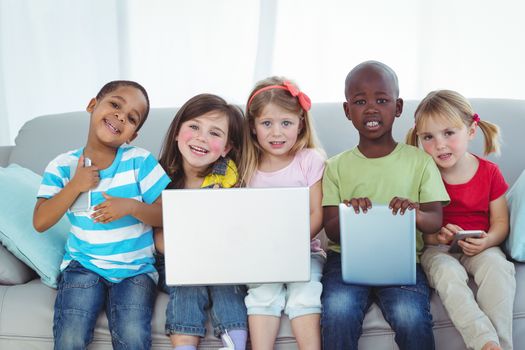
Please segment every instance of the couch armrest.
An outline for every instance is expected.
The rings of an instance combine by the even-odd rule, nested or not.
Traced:
[[[0,146],[0,166],[3,167],[7,166],[11,152],[14,147],[15,146]]]

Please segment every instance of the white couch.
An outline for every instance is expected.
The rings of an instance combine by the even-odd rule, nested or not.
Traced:
[[[17,285],[0,285],[0,349],[53,349],[52,322],[55,291],[41,283],[36,277],[30,282]],[[0,167],[15,163],[41,174],[49,161],[59,153],[84,145],[87,133],[89,115],[85,112],[73,112],[64,114],[42,116],[27,122],[20,131],[15,146],[0,147]],[[525,129],[525,100],[475,99],[471,101],[480,117],[499,124],[503,132],[502,157],[489,157],[499,164],[508,182],[512,184],[525,167],[525,158],[522,153],[525,146],[522,134]],[[312,112],[317,133],[329,157],[355,145],[358,135],[344,115],[341,103],[314,104]],[[392,331],[383,318],[377,306],[373,305],[365,317],[359,349],[397,349]],[[158,155],[161,142],[176,109],[154,109],[134,143],[149,150]],[[431,309],[434,321],[434,331],[437,349],[466,349],[462,339],[451,323],[437,295],[432,294]],[[517,291],[514,310],[514,349],[525,349],[525,264],[516,263]],[[161,292],[157,299],[152,325],[154,349],[170,349],[169,339],[164,335],[165,309],[169,298]],[[406,131],[413,123],[413,113],[418,101],[406,101],[403,116],[395,121],[394,134],[396,139],[402,141]],[[91,349],[112,349],[105,314],[100,315]],[[276,349],[297,349],[287,318],[283,316]],[[209,333],[201,343],[200,349],[217,349],[221,343]],[[482,139],[478,136],[473,145],[475,151],[481,155]],[[10,254],[6,249],[0,246],[0,254]],[[26,225],[32,225],[29,219]]]

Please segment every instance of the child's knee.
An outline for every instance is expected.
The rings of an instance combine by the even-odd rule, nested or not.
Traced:
[[[398,331],[409,333],[418,333],[421,327],[430,326],[431,328],[432,320],[431,314],[422,305],[415,303],[397,303],[389,317],[390,321],[397,334]]]
[[[350,295],[343,290],[335,290],[330,293],[324,293],[322,299],[322,317],[325,321],[332,320],[335,325],[342,321],[345,324],[355,322],[361,323],[365,315],[366,301],[364,302],[359,298]]]
[[[55,349],[77,349],[86,348],[91,341],[93,336],[91,326],[84,317],[64,317],[54,324],[54,335]]]
[[[112,331],[112,342],[121,345],[117,348],[138,349],[150,349],[151,345],[151,328],[143,325],[132,324],[130,323],[119,327],[118,331]]]
[[[484,251],[474,258],[473,267],[473,273],[476,279],[479,278],[484,278],[483,276],[491,275],[496,280],[508,278],[514,278],[515,272],[515,268],[513,263],[507,260],[500,248],[496,247],[492,247]]]
[[[54,344],[54,349],[57,350],[81,349],[86,348],[90,341],[90,340],[83,337],[82,334],[70,332],[65,331],[59,337],[55,337]]]

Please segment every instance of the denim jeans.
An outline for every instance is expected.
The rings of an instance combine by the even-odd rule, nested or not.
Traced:
[[[417,264],[416,285],[406,286],[394,286],[374,287],[346,284],[342,281],[341,266],[341,258],[339,253],[331,251],[328,255],[322,280],[323,288],[322,301],[323,307],[322,320],[322,333],[323,349],[327,350],[352,349],[358,349],[358,341],[362,331],[362,325],[365,314],[372,302],[376,302],[380,308],[386,320],[395,332],[395,341],[401,350],[430,350],[435,349],[429,300],[430,292],[427,280],[420,265]]]
[[[246,287],[242,285],[191,286],[167,286],[165,282],[165,268],[163,256],[157,256],[157,262],[156,266],[159,272],[159,288],[170,295],[166,311],[166,321],[165,330],[166,334],[183,334],[204,337],[206,332],[205,324],[209,313],[215,336],[219,337],[226,330],[232,330],[236,329],[247,330],[247,312],[244,300],[246,293]]]
[[[100,311],[105,308],[114,349],[149,349],[151,345],[151,321],[156,290],[154,281],[147,275],[143,274],[125,279],[118,283],[109,282],[97,274],[85,268],[76,261],[72,261],[62,273],[59,280],[57,297],[55,303],[54,323],[53,330],[55,342],[55,349],[71,350],[76,349],[86,349],[88,344],[93,340],[93,332]]]

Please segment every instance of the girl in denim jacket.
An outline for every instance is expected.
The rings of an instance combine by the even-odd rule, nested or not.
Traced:
[[[177,189],[188,188],[228,188],[236,185],[238,178],[236,163],[239,159],[243,135],[242,131],[243,115],[241,110],[217,96],[209,94],[200,94],[187,101],[179,110],[172,121],[163,145],[159,162],[173,181],[167,188]],[[245,349],[247,337],[247,315],[244,303],[245,287],[232,285],[210,286],[167,286],[165,282],[165,269],[163,256],[159,254],[158,263],[161,289],[170,295],[166,313],[166,324],[165,329],[175,349],[184,350],[196,349],[199,343],[200,337],[204,337],[206,331],[205,324],[208,309],[213,316],[211,320],[216,336],[220,336],[226,349]],[[164,253],[163,229],[156,229],[155,234],[155,244],[158,252]]]

